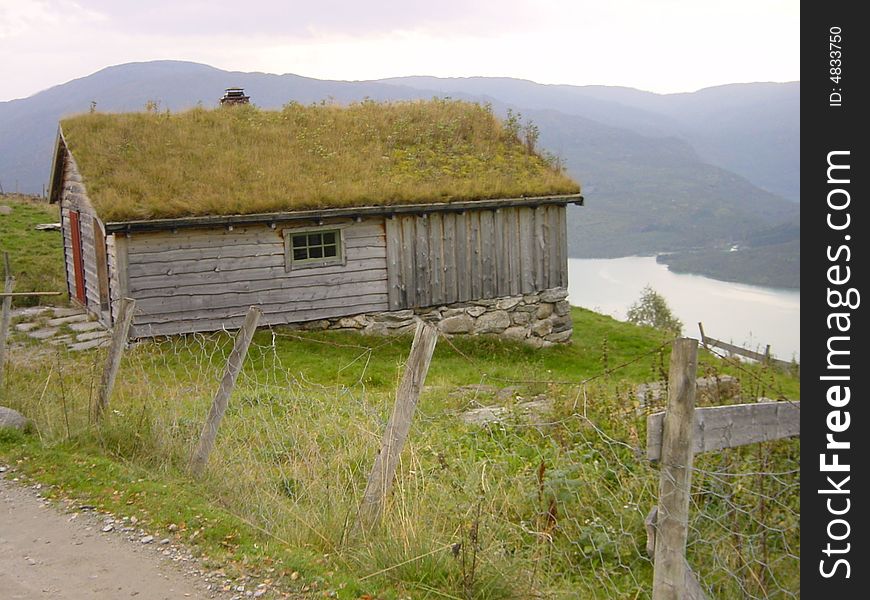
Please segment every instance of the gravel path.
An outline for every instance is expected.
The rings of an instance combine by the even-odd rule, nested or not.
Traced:
[[[187,598],[197,600],[216,597],[199,580],[181,572],[173,563],[162,559],[154,547],[133,543],[120,536],[102,532],[98,516],[63,514],[39,497],[35,490],[6,479],[0,473],[0,595],[4,600],[31,599],[52,599],[75,600],[138,598],[152,600]]]

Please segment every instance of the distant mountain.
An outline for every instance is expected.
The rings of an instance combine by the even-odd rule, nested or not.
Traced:
[[[159,61],[111,67],[20,100],[0,102],[0,183],[5,191],[40,193],[48,177],[57,122],[62,116],[88,111],[93,101],[101,111],[142,110],[148,101],[158,102],[160,109],[181,110],[197,105],[214,106],[226,86],[243,86],[256,105],[276,109],[291,100],[300,102],[416,99],[444,95],[492,104],[496,112],[519,111],[537,124],[541,132],[539,146],[562,157],[570,173],[581,182],[588,205],[569,212],[569,246],[572,257],[620,256],[669,252],[672,266],[716,275],[704,266],[723,262],[717,253],[734,246],[754,248],[750,236],[798,221],[799,84],[737,84],[686,94],[659,95],[632,89],[597,86],[553,86],[515,79],[495,78],[446,79],[415,77],[360,82],[326,81],[291,75],[230,72],[191,62]],[[744,281],[782,268],[778,252],[795,252],[773,244],[753,262],[752,272],[725,277]],[[797,279],[776,285],[800,285]]]

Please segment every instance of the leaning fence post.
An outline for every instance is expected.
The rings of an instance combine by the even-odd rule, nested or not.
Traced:
[[[11,310],[12,296],[4,296],[2,300],[2,316],[0,316],[0,388],[3,384],[4,376],[6,341],[11,319]],[[12,293],[14,286],[14,279],[11,269],[9,254],[5,252],[4,255],[5,277],[4,292],[8,294]]]
[[[414,338],[401,383],[398,388],[393,411],[385,429],[380,450],[370,473],[360,509],[360,525],[367,527],[373,525],[381,516],[384,503],[393,483],[400,455],[406,440],[429,367],[437,340],[437,329],[420,321],[416,329]]]
[[[191,458],[190,467],[192,474],[198,478],[204,470],[215,442],[217,432],[224,414],[227,408],[229,399],[234,387],[262,313],[258,307],[251,306],[236,337],[234,345],[226,364],[223,377],[200,435],[200,440]]]
[[[693,449],[694,413],[698,345],[695,339],[681,338],[674,341],[670,360],[668,390],[668,403],[663,425],[659,500],[656,523],[653,593],[652,600],[682,600],[688,597],[686,589],[686,549]]]
[[[101,378],[96,407],[96,416],[99,420],[108,407],[115,381],[120,365],[122,355],[127,343],[135,307],[135,300],[128,298],[121,298],[117,318],[115,322],[107,361]]]

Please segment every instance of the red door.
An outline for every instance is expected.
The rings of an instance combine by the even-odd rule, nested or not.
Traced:
[[[81,237],[81,228],[79,215],[78,211],[69,211],[73,260],[73,265],[75,285],[74,298],[83,304],[86,304],[84,272]]]

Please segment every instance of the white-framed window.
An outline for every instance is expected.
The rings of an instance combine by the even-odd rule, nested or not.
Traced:
[[[288,272],[299,269],[335,265],[342,265],[346,263],[342,233],[342,228],[336,227],[325,226],[313,228],[296,228],[283,230],[285,253],[285,267]]]

